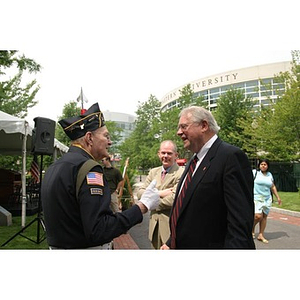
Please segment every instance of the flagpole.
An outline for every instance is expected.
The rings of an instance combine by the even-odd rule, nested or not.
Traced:
[[[86,110],[84,108],[84,103],[83,105],[84,101],[84,96],[82,86],[81,89],[80,95],[77,99],[77,102],[81,101],[81,115],[85,113]]]
[[[21,225],[23,227],[25,227],[26,219],[26,152],[27,134],[27,128],[28,124],[29,123],[25,122],[25,132],[23,136],[22,155],[22,196],[22,200]]]
[[[80,97],[81,101],[81,109],[83,109],[83,91],[81,86],[81,93]]]

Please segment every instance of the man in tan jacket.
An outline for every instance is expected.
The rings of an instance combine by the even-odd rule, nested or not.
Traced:
[[[176,162],[178,156],[176,144],[170,140],[166,140],[161,143],[158,155],[163,165],[152,169],[151,169],[145,181],[138,191],[137,194],[139,200],[147,187],[154,179],[157,181],[156,187],[159,191],[160,199],[160,203],[157,209],[151,211],[149,223],[149,238],[154,248],[159,249],[168,239],[170,235],[169,222],[169,216],[173,203],[177,185],[184,170],[184,168],[179,166]]]

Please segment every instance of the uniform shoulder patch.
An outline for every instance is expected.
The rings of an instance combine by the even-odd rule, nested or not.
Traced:
[[[86,176],[88,186],[89,185],[95,185],[104,186],[103,179],[103,174],[98,172],[89,172]]]
[[[90,194],[93,195],[103,195],[103,190],[100,188],[90,188]]]

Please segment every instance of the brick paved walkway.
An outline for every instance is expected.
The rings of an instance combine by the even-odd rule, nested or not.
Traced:
[[[124,249],[134,250],[139,249],[139,248],[135,242],[130,235],[131,234],[122,234],[122,235],[117,238],[116,238],[113,240],[114,244],[114,250],[126,250]]]
[[[290,224],[300,226],[300,217],[293,216],[285,214],[283,214],[276,212],[271,211],[268,216],[268,218],[281,221]]]
[[[114,239],[114,249],[117,250],[127,250],[125,249],[132,250],[136,250],[140,248],[138,246],[133,239],[130,234],[127,233],[122,235],[117,238]],[[290,224],[300,226],[300,217],[281,213],[274,211],[271,210],[268,216],[268,218],[281,221]]]

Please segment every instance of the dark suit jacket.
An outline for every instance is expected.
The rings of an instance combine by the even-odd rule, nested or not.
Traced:
[[[254,249],[255,247],[251,233],[254,219],[253,182],[253,177],[250,165],[247,156],[238,148],[224,142],[217,138],[199,166],[188,187],[178,219],[176,230],[176,249],[208,249],[237,248]],[[182,181],[189,166],[189,163],[178,185],[175,198],[176,200]],[[170,246],[170,238],[166,245]]]

